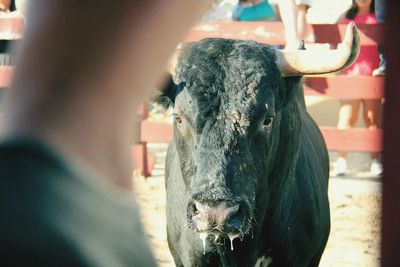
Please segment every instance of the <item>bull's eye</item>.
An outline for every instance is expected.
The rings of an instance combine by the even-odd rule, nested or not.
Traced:
[[[263,122],[263,126],[265,127],[269,127],[272,123],[273,121],[273,117],[266,117]]]
[[[179,114],[173,113],[172,115],[174,118],[176,122],[176,123],[181,124],[182,123],[182,119],[181,116],[177,115]]]

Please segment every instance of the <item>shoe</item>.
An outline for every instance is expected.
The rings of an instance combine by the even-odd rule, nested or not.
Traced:
[[[382,66],[378,67],[379,68],[373,70],[372,75],[373,76],[386,76],[386,68],[383,66]]]
[[[371,174],[375,175],[376,176],[380,176],[383,172],[383,168],[382,163],[375,159],[374,160],[373,159],[371,163],[370,170]]]
[[[338,158],[334,164],[333,163],[333,168],[331,172],[330,171],[330,176],[336,177],[340,176],[344,176],[347,170],[347,160],[343,158]]]

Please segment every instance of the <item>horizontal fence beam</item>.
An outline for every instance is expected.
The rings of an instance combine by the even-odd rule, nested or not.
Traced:
[[[263,43],[267,43],[273,45],[279,45],[284,44],[284,35],[283,24],[279,22],[247,22],[227,21],[225,22],[199,22],[192,28],[184,40],[186,42],[192,42],[207,38],[221,38],[232,39],[251,40]]]
[[[285,45],[284,27],[283,23],[278,21],[272,22],[263,21],[251,22],[227,21],[217,22],[198,22],[190,31],[187,35],[184,41],[189,42],[200,40],[206,38],[218,37],[232,39],[241,39],[252,40],[273,45]],[[311,24],[311,28],[314,33],[316,43],[329,43],[335,45],[339,43],[343,38],[347,24],[338,24]],[[24,20],[20,17],[0,17],[0,40],[8,40],[19,39],[23,36]],[[383,33],[385,29],[383,25],[377,24],[357,24],[359,31],[362,45],[372,45],[383,44]]]
[[[344,99],[377,99],[384,98],[384,77],[359,76],[337,75],[338,76],[320,77],[306,77],[303,84],[304,94],[308,96],[328,96],[333,98]]]
[[[328,150],[349,151],[372,152],[378,152],[382,151],[383,129],[376,129],[354,128],[347,130],[340,130],[334,127],[328,127],[322,126],[320,129],[327,145]]]
[[[140,141],[142,142],[157,143],[168,143],[172,140],[173,132],[173,128],[171,124],[163,122],[158,122],[146,120],[142,120],[140,128]]]
[[[266,43],[272,45],[285,45],[284,26],[282,22],[250,22],[228,21],[223,22],[200,22],[196,24],[184,38],[184,42],[192,42],[207,38],[223,38],[230,39],[253,40],[262,43]],[[336,46],[343,39],[347,24],[315,24],[310,26],[315,34],[315,43],[329,43]],[[384,26],[375,24],[376,25],[360,24],[357,26],[359,30],[361,45],[377,45],[383,43],[383,36]]]
[[[335,45],[341,42],[344,37],[345,32],[347,24],[338,23],[340,24],[313,24],[312,27],[314,31],[315,39],[315,43],[329,43]],[[385,26],[382,24],[357,24],[357,29],[358,27],[361,43],[361,45],[376,45],[384,43],[384,37]]]
[[[378,152],[382,151],[382,139],[383,129],[372,129],[372,130],[361,128],[354,128],[346,130],[340,130],[334,127],[321,126],[320,129],[323,135],[329,150],[352,151],[374,152]],[[141,135],[140,142],[159,143],[168,143],[172,140],[173,134],[172,124],[145,120],[141,124]]]
[[[304,80],[304,94],[308,96],[326,96],[334,98],[347,99],[379,99],[384,97],[384,77],[357,76],[337,75],[338,76],[320,77],[306,77]],[[13,67],[9,66],[0,66],[0,88],[5,88],[9,86],[11,82],[13,71]],[[137,113],[147,113],[141,110]],[[142,105],[140,109],[144,109]]]

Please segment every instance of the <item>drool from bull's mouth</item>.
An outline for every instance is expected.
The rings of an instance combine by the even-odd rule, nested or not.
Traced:
[[[230,240],[231,246],[231,250],[233,251],[234,250],[233,246],[233,242],[235,238],[239,237],[239,235],[238,234],[234,235],[230,234],[228,236]]]
[[[203,247],[203,254],[207,253],[206,252],[206,241],[207,237],[212,236],[214,237],[214,240],[212,241],[216,242],[218,239],[220,235],[219,234],[209,233],[201,233],[200,232],[199,237],[202,241]],[[241,235],[238,234],[227,234],[227,236],[230,241],[230,247],[231,251],[234,251],[233,241]]]
[[[203,254],[205,254],[206,250],[206,239],[208,235],[207,233],[200,233],[199,236],[202,241],[203,245]]]

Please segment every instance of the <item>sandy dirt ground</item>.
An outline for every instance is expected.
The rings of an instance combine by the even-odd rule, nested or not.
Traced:
[[[325,251],[320,264],[322,267],[353,266],[372,267],[379,266],[380,260],[379,249],[380,245],[381,193],[379,178],[360,175],[341,178],[331,178],[329,191],[331,212],[331,234]],[[134,181],[135,195],[141,207],[141,216],[149,239],[160,267],[174,266],[167,244],[165,226],[166,222],[165,215],[165,191],[163,173],[162,155],[157,161],[153,176],[146,179],[140,176],[135,176]]]

